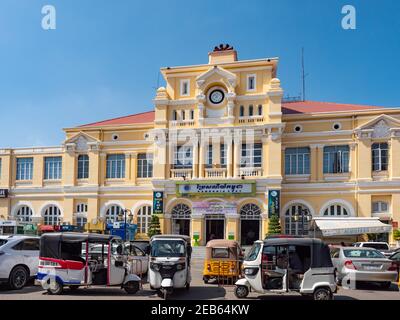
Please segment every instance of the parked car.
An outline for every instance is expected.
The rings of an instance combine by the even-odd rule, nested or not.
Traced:
[[[341,284],[345,277],[354,281],[375,282],[380,283],[385,288],[389,288],[392,282],[396,281],[398,273],[396,264],[384,256],[382,253],[375,249],[366,247],[331,247],[331,253],[332,261],[335,268],[335,278],[338,285]]]
[[[39,237],[16,235],[12,235],[10,236],[0,236],[0,282],[8,284],[11,289],[18,290],[23,288],[31,278],[35,277],[38,271],[39,259]]]
[[[392,254],[392,252],[388,243],[384,242],[358,242],[353,244],[353,246],[357,247],[361,247],[372,248],[377,250],[387,257],[390,257]]]
[[[389,259],[393,261],[393,263],[395,263],[397,267],[398,277],[397,281],[398,279],[399,281],[400,273],[400,251],[399,249],[395,251],[395,253],[390,256]]]

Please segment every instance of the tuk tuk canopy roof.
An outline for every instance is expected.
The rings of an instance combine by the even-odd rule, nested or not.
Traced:
[[[183,235],[166,234],[164,235],[155,235],[149,240],[151,241],[159,239],[180,239],[185,241],[189,243],[190,245],[191,241],[191,238],[189,236]]]
[[[215,240],[210,240],[207,244],[206,246],[207,248],[220,247],[234,248],[239,246],[238,242],[233,240],[217,239]]]
[[[206,248],[206,257],[205,255],[206,260],[216,259],[221,260],[226,260],[224,259],[233,260],[238,260],[239,258],[239,253],[238,248],[240,247],[238,242],[233,240],[217,239],[215,240],[211,240],[207,243]],[[228,250],[228,255],[226,256],[221,256],[217,254],[218,256],[213,255],[219,250],[217,249],[223,249]]]
[[[58,259],[62,257],[61,246],[62,243],[67,244],[78,244],[86,242],[102,243],[107,244],[110,240],[115,239],[120,239],[120,237],[113,235],[105,235],[86,233],[80,233],[67,232],[63,233],[53,233],[43,234],[40,239],[40,256],[48,258],[54,258]]]
[[[263,241],[265,246],[309,246],[311,250],[311,268],[320,268],[331,267],[333,266],[330,253],[330,250],[327,244],[325,244],[322,240],[318,239],[306,238],[271,238]]]

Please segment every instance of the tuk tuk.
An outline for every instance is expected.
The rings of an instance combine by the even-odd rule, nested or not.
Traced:
[[[150,252],[148,278],[150,284],[150,288],[157,291],[157,293],[165,299],[176,289],[186,288],[186,290],[190,290],[191,276],[191,256],[192,250],[190,237],[181,235],[155,235],[150,240]]]
[[[39,267],[37,277],[39,284],[51,294],[61,294],[66,285],[72,290],[76,290],[81,286],[119,286],[125,290],[128,294],[135,294],[140,288],[141,279],[133,273],[127,261],[127,256],[125,251],[123,242],[119,236],[82,233],[51,233],[43,234],[40,241]]]
[[[235,281],[240,277],[241,271],[241,266],[243,259],[243,252],[238,242],[231,240],[210,240],[206,246],[206,253],[203,272],[203,280],[206,285],[211,280],[221,281],[225,282],[230,280]]]
[[[251,290],[260,293],[271,293],[284,294],[290,292],[296,292],[302,295],[307,295],[311,296],[316,300],[333,300],[333,293],[337,292],[334,273],[334,269],[330,255],[329,247],[319,239],[297,238],[273,238],[262,241],[256,241],[244,260],[243,267],[245,278],[241,279],[236,282],[234,292],[237,298],[246,298]]]

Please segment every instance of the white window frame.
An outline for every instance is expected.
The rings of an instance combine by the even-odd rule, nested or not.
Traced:
[[[386,142],[376,142],[371,145],[371,149],[372,155],[371,154],[372,160],[372,170],[373,172],[377,172],[388,171],[389,167],[389,144]],[[383,152],[384,151],[386,151],[386,157],[385,155],[386,161],[386,168],[384,168],[383,157],[384,159]],[[385,143],[387,147],[386,149],[381,146]],[[375,145],[377,145],[377,148],[374,148]],[[376,156],[374,155],[377,154]]]
[[[325,208],[323,212],[323,216],[328,217],[350,217],[351,215],[350,211],[349,210],[346,206],[341,203],[334,203],[336,204],[332,204]],[[333,213],[334,213],[332,216],[331,212],[332,210],[331,211],[332,206],[334,208]],[[338,209],[340,209],[340,214],[338,214]],[[344,214],[344,209],[347,213],[348,214]],[[327,212],[329,214],[324,214]]]
[[[151,205],[146,205],[141,207],[138,211],[137,216],[137,227],[138,233],[140,233],[147,234],[150,224],[152,216],[152,209]]]
[[[108,207],[105,214],[106,221],[109,223],[113,223],[113,222],[117,221],[119,214],[123,212],[123,208],[119,205],[117,204],[113,204]]]
[[[19,181],[31,181],[33,178],[33,170],[34,162],[33,157],[28,157],[24,158],[17,158],[16,161],[16,180]]]
[[[190,80],[188,79],[182,79],[180,82],[180,96],[184,97],[186,96],[190,96]],[[184,90],[186,84],[186,87],[187,91],[185,94]]]
[[[173,163],[174,169],[192,169],[193,167],[193,147],[191,146],[182,145],[180,146],[176,146],[175,150],[174,151],[174,159]],[[191,155],[187,156],[187,154],[189,151]]]
[[[285,151],[284,160],[285,165],[284,170],[286,176],[299,175],[309,175],[311,171],[311,150],[307,147],[296,147],[292,148],[286,148]],[[300,170],[299,164],[302,164],[302,170]],[[308,148],[308,152],[304,151]],[[289,151],[296,151],[292,153]],[[288,173],[287,170],[285,170],[288,169]]]
[[[31,207],[30,207],[26,205],[23,205],[19,207],[15,214],[15,219],[16,217],[19,221],[26,222],[32,222],[33,211],[32,211]]]
[[[240,158],[240,167],[243,168],[262,168],[263,147],[262,143],[258,142],[254,142],[256,143],[242,143],[241,145]],[[260,152],[260,156],[256,156],[255,154],[255,150],[261,151]],[[261,157],[260,162],[255,162],[255,157]]]
[[[80,180],[84,180],[89,178],[89,173],[90,159],[88,155],[86,154],[80,154],[77,159],[77,179]]]
[[[140,178],[149,178],[153,177],[153,154],[149,154],[139,153],[137,157],[137,177]]]
[[[108,154],[106,160],[106,179],[125,179],[126,174],[125,169],[126,162],[126,158],[125,154]],[[117,158],[112,158],[112,157],[116,157]]]
[[[62,158],[61,156],[56,156],[54,157],[45,157],[44,160],[44,171],[45,169],[44,176],[44,180],[61,180],[62,178],[62,167],[63,163]]]
[[[385,201],[374,201],[372,204],[372,213],[377,214],[388,213],[389,211],[389,203]],[[374,206],[376,203],[378,207],[378,210],[376,210],[375,211]],[[382,207],[383,203],[386,207],[386,210],[383,210]]]
[[[256,91],[257,85],[257,79],[256,74],[248,74],[247,77],[246,88],[247,86],[247,92],[252,92]],[[253,84],[253,88],[250,88],[250,79],[252,78],[254,79]]]
[[[43,214],[44,224],[47,225],[60,225],[61,223],[61,211],[59,207],[55,205],[50,205],[52,206],[47,207]]]

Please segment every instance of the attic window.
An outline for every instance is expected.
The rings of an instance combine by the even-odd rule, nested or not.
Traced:
[[[256,75],[248,75],[247,78],[247,91],[255,91],[256,87]]]
[[[334,123],[332,128],[336,131],[341,129],[341,124],[339,123]]]
[[[119,135],[117,134],[113,134],[112,136],[112,140],[115,141],[119,139]]]
[[[180,95],[183,96],[189,96],[189,88],[190,82],[187,78],[186,80],[181,80],[180,85]]]

